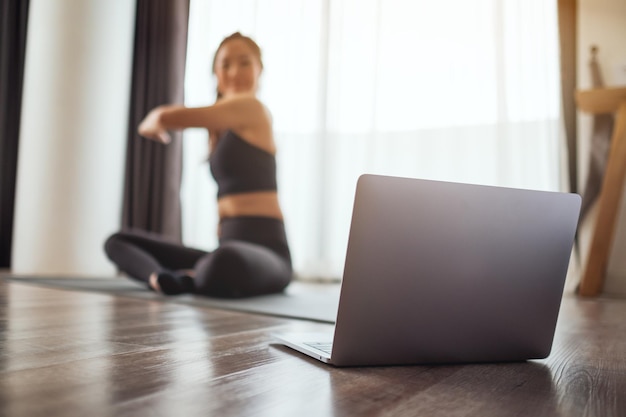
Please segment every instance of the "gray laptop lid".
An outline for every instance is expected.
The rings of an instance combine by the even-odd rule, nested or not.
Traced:
[[[335,365],[383,365],[424,363],[512,361],[546,357],[550,351],[579,214],[580,197],[575,194],[525,190],[369,175],[364,175],[358,180],[331,358]]]

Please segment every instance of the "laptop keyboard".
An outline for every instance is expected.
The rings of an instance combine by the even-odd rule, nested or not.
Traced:
[[[330,355],[332,350],[332,343],[330,342],[312,342],[306,343],[307,342],[303,343],[313,348],[324,352]]]

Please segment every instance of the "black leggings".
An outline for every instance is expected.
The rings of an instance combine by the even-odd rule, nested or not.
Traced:
[[[258,217],[237,217],[222,220],[220,224],[221,231],[218,248],[211,252],[190,248],[166,239],[161,236],[144,232],[120,232],[111,236],[105,243],[105,251],[110,260],[122,271],[134,279],[148,283],[151,274],[189,269],[193,269],[195,273],[195,293],[204,295],[234,298],[281,292],[292,280],[292,265],[283,222],[277,219]]]

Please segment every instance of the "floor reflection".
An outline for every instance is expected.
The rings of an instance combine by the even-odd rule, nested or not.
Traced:
[[[395,415],[420,415],[435,416],[466,415],[519,415],[538,416],[543,415],[556,416],[560,415],[551,374],[547,366],[533,362],[508,364],[498,364],[417,366],[362,368],[348,368],[330,373],[331,387],[335,417],[349,416],[376,411],[382,414]]]
[[[147,406],[164,415],[178,415],[177,410],[181,404],[176,398],[183,399],[187,392],[193,391],[198,385],[210,380],[213,375],[211,361],[212,350],[208,335],[203,325],[202,314],[197,310],[156,301],[152,302],[138,302],[134,300],[122,298],[115,298],[110,305],[111,320],[115,323],[124,323],[110,328],[108,339],[115,343],[134,347],[132,351],[124,354],[116,355],[111,358],[110,401],[114,404],[122,404],[124,408],[129,410]]]

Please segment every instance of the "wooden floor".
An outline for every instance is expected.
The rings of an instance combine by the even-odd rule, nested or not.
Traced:
[[[208,309],[158,301],[148,301],[101,294],[56,290],[0,280],[0,416],[299,416],[536,416],[626,416],[626,300],[564,298],[553,351],[547,360],[512,364],[354,368],[341,369],[327,366],[272,343],[272,331],[327,329],[325,324]]]

